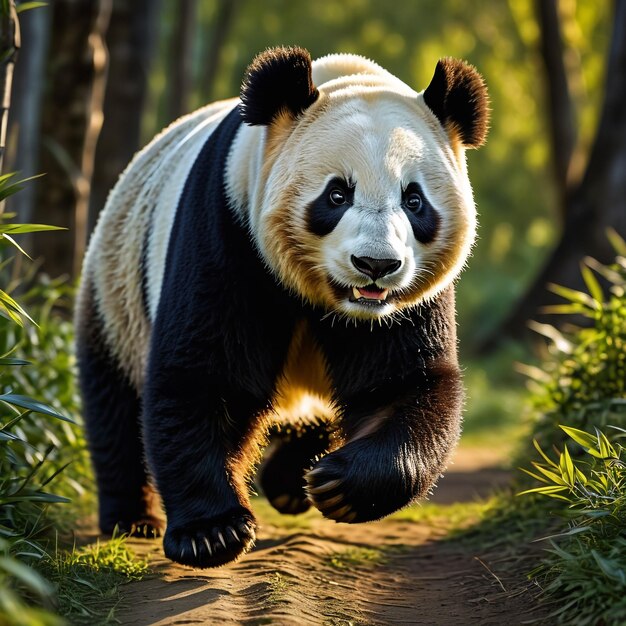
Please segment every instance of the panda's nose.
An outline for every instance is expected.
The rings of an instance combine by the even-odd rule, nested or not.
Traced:
[[[396,259],[377,259],[365,256],[361,257],[357,257],[351,254],[351,259],[352,263],[357,270],[367,275],[374,281],[398,270],[402,262]]]

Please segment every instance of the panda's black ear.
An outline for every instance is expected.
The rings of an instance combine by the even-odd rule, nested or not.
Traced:
[[[279,113],[287,112],[295,118],[317,100],[319,93],[312,81],[312,71],[311,58],[308,51],[299,47],[280,47],[267,50],[256,57],[246,71],[241,91],[241,110],[244,121],[251,125],[270,125]]]
[[[445,58],[438,61],[433,78],[423,94],[424,101],[446,129],[458,134],[460,140],[465,147],[477,148],[485,142],[489,121],[489,103],[487,91],[483,78],[473,66],[461,60],[450,58]]]

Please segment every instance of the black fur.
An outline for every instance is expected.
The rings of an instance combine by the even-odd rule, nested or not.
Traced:
[[[352,522],[362,522],[380,518],[404,506],[430,489],[441,472],[443,464],[456,442],[460,428],[460,413],[463,395],[457,361],[453,287],[407,314],[408,318],[392,325],[344,324],[327,319],[312,319],[312,328],[326,358],[341,414],[341,427],[347,440],[356,437],[373,416],[379,414],[378,425],[372,433],[349,443],[321,460],[309,485],[314,488],[335,479],[342,482],[339,486],[314,498],[316,505],[324,514],[334,518],[333,510],[347,506],[356,514]],[[343,498],[329,508],[323,503],[340,494]]]
[[[148,226],[145,233],[142,244],[141,265],[140,270],[141,290],[144,314],[149,318],[149,299],[148,276],[148,268],[149,266],[148,253],[150,249],[150,243],[153,227],[153,210],[151,210],[151,218],[148,223]]]
[[[484,143],[488,130],[489,116],[488,99],[486,87],[482,78],[476,69],[463,61],[451,58],[445,58],[438,61],[432,81],[423,93],[424,101],[437,117],[443,126],[447,129],[459,134],[461,142],[467,147],[479,147]]]
[[[202,149],[190,173],[181,198],[171,236],[160,303],[153,328],[144,396],[146,452],[169,518],[164,544],[167,557],[189,565],[208,566],[230,561],[247,548],[254,538],[254,522],[249,507],[244,479],[247,462],[234,463],[233,458],[246,456],[247,441],[254,437],[258,416],[267,408],[273,387],[284,361],[295,321],[295,304],[266,271],[251,244],[245,228],[235,222],[224,193],[223,164],[232,141],[242,121],[238,107],[226,117]],[[218,535],[232,539],[224,550]],[[212,544],[213,556],[204,547],[204,537]],[[235,530],[241,541],[236,541],[228,527]]]
[[[318,236],[324,236],[329,234],[337,225],[343,215],[353,204],[355,187],[340,179],[332,179],[318,198],[311,203],[307,208],[306,212],[307,226],[309,231]],[[330,192],[334,188],[339,188],[343,190],[346,195],[347,202],[343,205],[338,206],[332,203],[329,197]]]
[[[121,532],[144,532],[148,535],[159,533],[161,524],[151,508],[152,501],[148,478],[143,461],[144,455],[139,417],[141,409],[137,393],[112,357],[99,331],[102,323],[95,306],[91,286],[86,291],[82,327],[77,329],[77,356],[79,368],[79,380],[83,397],[83,413],[92,460],[96,474],[99,496],[99,519],[101,531],[110,535],[116,527]]]
[[[416,183],[411,183],[404,192],[405,196],[410,193],[418,193],[422,199],[422,203],[420,208],[417,212],[410,210],[403,202],[403,208],[409,220],[415,238],[420,242],[426,244],[431,243],[435,238],[439,229],[440,219],[437,213],[424,193],[420,185]]]
[[[250,125],[270,125],[281,112],[286,112],[295,118],[316,101],[319,95],[317,88],[313,85],[311,74],[311,58],[309,52],[299,47],[280,47],[267,50],[257,56],[247,70],[241,91],[241,111],[244,121]]]
[[[326,453],[330,446],[330,428],[328,424],[321,423],[314,425],[293,427],[275,434],[268,453],[259,471],[259,483],[264,494],[272,505],[283,514],[298,514],[310,509],[310,503],[306,496],[304,473],[313,465],[316,456]]]

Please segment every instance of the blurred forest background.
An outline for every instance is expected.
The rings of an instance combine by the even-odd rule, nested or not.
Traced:
[[[370,57],[419,91],[428,85],[438,57],[453,56],[468,59],[485,77],[493,104],[492,126],[486,147],[467,156],[481,221],[479,242],[459,286],[460,331],[466,350],[490,347],[499,336],[519,334],[538,306],[551,300],[544,287],[547,280],[573,286],[579,283],[578,262],[586,253],[606,261],[611,253],[604,232],[608,225],[625,232],[624,101],[624,23],[619,30],[618,6],[608,2],[489,0],[470,3],[454,0],[390,3],[379,0],[319,0],[315,2],[230,0],[54,0],[20,14],[21,46],[17,56],[4,171],[19,171],[22,177],[46,173],[9,201],[19,220],[68,227],[67,232],[39,235],[24,244],[33,257],[42,259],[41,270],[53,276],[77,277],[86,242],[108,192],[133,153],[175,118],[215,99],[237,95],[244,70],[255,54],[268,46],[297,44],[308,48],[314,58],[333,52],[354,52]],[[600,157],[621,148],[621,174],[607,178]],[[621,48],[621,72],[606,82],[611,46]],[[611,111],[605,87],[618,91]],[[623,145],[606,147],[620,131]]]

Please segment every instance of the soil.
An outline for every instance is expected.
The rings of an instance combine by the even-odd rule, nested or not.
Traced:
[[[508,557],[502,550],[480,555],[465,542],[450,540],[451,522],[419,523],[392,518],[371,524],[355,525],[338,524],[324,519],[316,512],[306,514],[304,523],[293,517],[279,522],[276,516],[258,510],[260,527],[256,548],[237,562],[214,570],[196,570],[173,564],[164,558],[159,541],[136,540],[131,545],[140,555],[148,555],[153,574],[143,581],[126,586],[122,606],[115,612],[120,624],[136,626],[185,624],[304,625],[410,624],[434,626],[448,626],[520,624],[538,616],[524,573],[530,567],[501,567]],[[494,451],[469,451],[461,449],[453,466],[441,480],[432,501],[444,504],[471,502],[506,484],[509,478],[508,472],[494,465]]]

